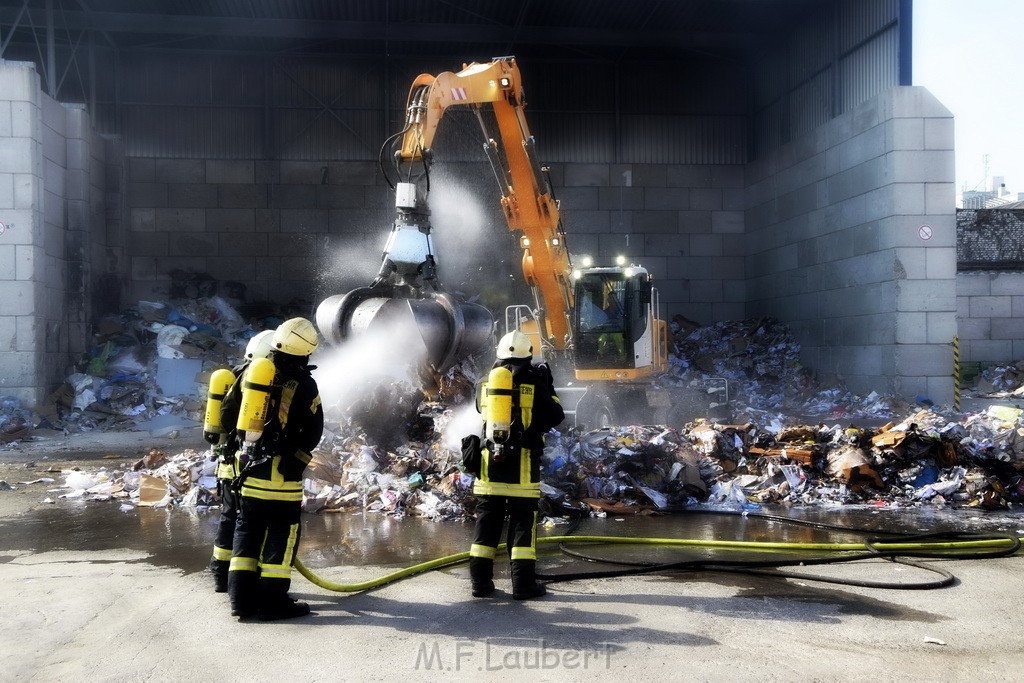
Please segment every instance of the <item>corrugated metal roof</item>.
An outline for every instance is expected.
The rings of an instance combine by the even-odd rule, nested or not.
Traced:
[[[709,50],[719,57],[748,54],[766,40],[798,23],[816,8],[827,6],[832,0],[570,0],[497,3],[490,0],[162,0],[87,0],[66,4],[56,16],[61,40],[67,42],[76,29],[95,29],[119,49],[159,46],[164,49],[233,51],[297,51],[345,54],[411,54],[429,45],[457,52],[463,43],[487,43],[490,48],[474,54],[496,55],[527,46],[543,46],[550,55],[618,60],[627,52],[642,55],[652,50],[682,53]],[[0,24],[13,22],[20,14],[24,0],[0,0]],[[45,10],[32,2],[32,25],[45,26]],[[851,36],[870,29],[873,23],[855,13],[858,19]],[[863,0],[881,5],[877,16],[885,16],[884,5],[897,0]],[[24,20],[17,32],[23,36],[31,31]]]
[[[456,70],[464,63],[514,53],[523,69],[532,126],[543,132],[550,160],[739,163],[808,131],[897,81],[899,0],[528,0],[501,3],[486,0],[65,0],[56,17],[58,71],[72,60],[73,44],[85,30],[95,30],[96,83],[73,71],[76,82],[57,91],[59,98],[94,99],[91,105],[102,130],[126,133],[129,149],[163,155],[275,155],[287,157],[375,158],[378,141],[400,126],[408,85],[418,73]],[[38,43],[46,19],[41,0],[29,2],[32,21],[8,28],[20,14],[25,0],[0,0],[0,24],[10,45],[4,57],[46,62]],[[170,131],[164,144],[155,147],[160,127]],[[226,131],[206,139],[204,129]],[[164,104],[178,116],[158,112]]]

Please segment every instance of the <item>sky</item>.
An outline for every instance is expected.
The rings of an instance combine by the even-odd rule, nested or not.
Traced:
[[[1024,0],[914,0],[913,29],[913,83],[931,91],[954,114],[957,191],[991,189],[990,181],[986,181],[986,154],[988,178],[1004,175],[1007,190],[1014,194],[1024,191]]]

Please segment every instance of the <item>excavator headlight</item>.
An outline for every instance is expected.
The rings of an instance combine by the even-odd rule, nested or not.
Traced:
[[[560,244],[560,239],[556,237],[551,239],[551,245],[555,247],[559,246]]]
[[[521,237],[521,246],[524,250],[525,249],[529,248],[530,244],[530,242],[529,238],[524,236],[525,237]]]
[[[580,270],[575,268],[572,272],[572,276],[574,280],[577,280],[581,278],[582,274]]]
[[[635,273],[634,269],[631,267],[627,267],[624,271],[624,276],[627,278],[632,278]]]
[[[621,266],[625,265],[626,261],[626,257],[623,255],[617,255],[615,259],[615,261],[616,265]]]
[[[506,77],[500,77],[499,82],[501,87],[506,89],[510,87],[511,83],[510,78]]]
[[[584,268],[588,268],[592,267],[593,263],[593,258],[590,256],[583,256],[581,259],[581,264]]]

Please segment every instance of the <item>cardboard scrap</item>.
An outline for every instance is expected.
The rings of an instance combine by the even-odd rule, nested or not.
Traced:
[[[870,483],[879,489],[884,489],[884,484],[880,477],[871,465],[866,453],[859,448],[851,447],[844,447],[828,453],[828,471],[831,475],[846,480],[852,488],[857,488]]]
[[[166,481],[160,478],[142,472],[139,490],[139,501],[138,505],[141,507],[150,507],[160,502],[169,494],[169,490]]]
[[[907,434],[904,430],[894,430],[895,424],[890,422],[880,428],[878,433],[872,439],[872,444],[876,447],[894,447],[903,441]]]
[[[814,451],[810,449],[788,448],[771,448],[767,449],[756,447],[749,447],[748,452],[755,455],[778,456],[807,465],[813,465],[813,459]]]
[[[653,514],[652,510],[610,499],[606,499],[584,498],[583,501],[594,510],[601,511],[611,514],[619,514],[623,515],[642,514],[646,515]]]

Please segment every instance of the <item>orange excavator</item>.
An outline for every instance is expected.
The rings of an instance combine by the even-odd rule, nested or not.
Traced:
[[[597,268],[585,257],[574,267],[546,169],[541,166],[525,116],[525,102],[519,67],[513,57],[500,57],[488,63],[471,63],[456,73],[422,74],[413,81],[407,100],[405,127],[386,141],[381,150],[381,168],[395,192],[397,216],[385,247],[380,270],[371,285],[323,300],[315,314],[318,326],[328,342],[337,344],[387,321],[410,320],[423,338],[430,373],[441,374],[462,359],[480,352],[493,338],[493,316],[484,307],[456,300],[438,281],[427,207],[432,142],[446,109],[455,106],[472,108],[483,131],[483,148],[499,185],[500,201],[509,230],[520,237],[523,277],[534,293],[534,304],[510,306],[505,312],[505,330],[520,329],[532,338],[536,357],[550,361],[557,377],[572,376],[583,385],[624,385],[639,390],[647,379],[662,373],[667,363],[667,324],[658,317],[658,295],[646,268],[624,262]],[[384,159],[390,154],[395,169],[389,174]],[[606,389],[602,397],[616,393]]]

